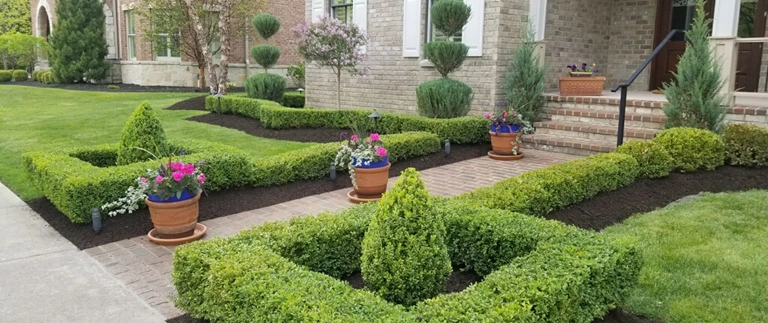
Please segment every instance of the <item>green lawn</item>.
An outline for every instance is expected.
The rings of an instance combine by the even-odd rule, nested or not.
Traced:
[[[188,138],[224,143],[242,149],[257,158],[306,147],[311,144],[266,139],[251,136],[239,131],[183,120],[189,117],[208,113],[201,111],[168,111],[163,109],[181,100],[200,95],[200,93],[133,93],[73,91],[0,84],[0,129],[0,181],[25,200],[42,197],[42,193],[28,182],[23,174],[21,154],[30,151],[45,151],[53,149],[118,142],[123,126],[132,112],[142,100],[147,100],[155,109],[169,139]]]
[[[639,286],[633,290],[624,308],[638,314],[661,319],[667,323],[690,322],[712,322],[723,323],[768,322],[768,191],[750,191],[745,193],[706,194],[689,202],[672,205],[651,213],[636,215],[620,224],[605,229],[603,233],[610,236],[635,239],[643,249],[646,263],[641,273]]]

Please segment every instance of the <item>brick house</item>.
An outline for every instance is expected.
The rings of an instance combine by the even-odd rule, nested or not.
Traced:
[[[476,115],[493,109],[495,102],[504,99],[503,85],[512,53],[522,41],[522,28],[530,21],[535,25],[539,51],[550,70],[548,77],[548,91],[557,92],[559,75],[564,75],[566,65],[585,62],[596,63],[607,80],[605,84],[606,89],[625,81],[672,29],[687,28],[693,15],[694,0],[463,0],[472,8],[472,16],[460,38],[471,50],[462,68],[451,74],[451,78],[458,79],[473,88],[475,95],[471,113]],[[424,43],[432,39],[434,34],[428,19],[431,4],[437,0],[306,0],[306,19],[314,21],[323,15],[330,15],[356,24],[367,31],[370,41],[367,47],[369,76],[343,77],[342,106],[347,107],[416,113],[416,87],[422,82],[438,78],[438,74],[425,59],[422,49]],[[765,92],[768,51],[765,47],[767,0],[710,0],[707,9],[714,17],[713,42],[727,81],[725,92],[730,97],[754,97],[754,92]],[[669,81],[685,45],[683,35],[678,35],[640,76],[630,88],[635,91],[650,91]],[[306,85],[308,105],[321,108],[335,108],[335,78],[330,70],[308,67]],[[751,37],[752,43],[742,39]]]
[[[199,72],[195,61],[189,57],[145,40],[142,34],[146,22],[135,14],[135,7],[141,0],[104,0],[105,32],[109,50],[107,59],[113,62],[113,69],[107,82],[159,86],[196,86]],[[282,29],[269,41],[280,48],[282,54],[277,64],[269,72],[285,74],[287,67],[301,61],[290,42],[292,38],[291,27],[303,22],[304,16],[301,11],[295,9],[303,6],[303,0],[266,0],[266,12],[273,14],[281,21]],[[247,75],[258,73],[261,69],[250,56],[250,47],[261,41],[251,27],[248,32],[234,40],[231,51],[229,81],[242,85]],[[37,36],[46,37],[50,34],[56,21],[55,12],[56,0],[31,0],[32,33]]]

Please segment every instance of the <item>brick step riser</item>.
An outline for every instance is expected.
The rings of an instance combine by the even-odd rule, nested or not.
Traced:
[[[572,116],[551,114],[547,114],[545,118],[553,121],[576,122],[605,126],[614,126],[618,127],[619,120],[615,119],[598,118],[577,116]],[[625,127],[655,130],[659,130],[663,129],[663,124],[661,123],[638,121],[625,120]]]
[[[589,156],[601,153],[596,151],[582,149],[569,147],[565,147],[550,145],[542,144],[538,144],[524,139],[523,146],[524,149],[532,149],[551,152],[562,153],[571,155],[582,156]]]
[[[580,138],[584,139],[604,141],[609,142],[617,142],[617,136],[615,135],[602,134],[587,132],[574,131],[557,129],[545,128],[537,128],[536,131],[537,134],[541,134],[555,136],[565,138]],[[626,141],[634,140],[643,141],[649,141],[650,139],[639,138],[627,136],[626,131],[624,139]]]
[[[619,106],[610,104],[590,104],[584,103],[562,102],[547,102],[546,108],[553,109],[575,109],[584,110],[601,111],[617,113],[619,112]],[[625,111],[628,113],[633,113],[646,114],[660,116],[665,116],[662,108],[641,107],[627,106]]]

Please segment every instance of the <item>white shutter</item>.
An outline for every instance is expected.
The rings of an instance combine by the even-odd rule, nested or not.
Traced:
[[[311,17],[311,21],[312,23],[319,22],[322,17],[325,16],[324,7],[325,0],[312,0]]]
[[[484,10],[485,0],[464,0],[465,3],[471,7],[471,16],[462,33],[462,42],[469,47],[468,56],[473,57],[482,56],[483,36],[484,14]]]
[[[421,21],[422,19],[421,8],[422,0],[404,0],[403,23],[403,57],[420,57],[421,33]]]
[[[353,0],[353,23],[357,25],[362,32],[367,32],[367,18],[368,14],[367,7],[367,0]],[[366,53],[367,49],[367,45],[362,47],[362,52]]]
[[[545,31],[546,19],[546,14],[547,0],[530,0],[529,17],[529,21],[531,21],[535,32],[535,41],[538,42],[543,40]]]

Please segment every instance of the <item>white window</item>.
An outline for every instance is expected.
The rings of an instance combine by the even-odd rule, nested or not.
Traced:
[[[426,30],[426,42],[438,40],[447,40],[447,37],[443,33],[436,29],[435,29],[433,24],[431,20],[431,11],[432,5],[440,1],[441,0],[427,0],[428,7],[427,7]],[[453,41],[460,42],[462,41],[462,33],[461,31],[453,35]]]
[[[220,36],[218,32],[219,13],[214,11],[206,11],[205,24],[206,22],[206,35],[211,35],[211,39],[209,43],[209,49],[213,54],[214,59],[221,59],[221,50],[220,52],[221,45]]]
[[[429,16],[432,3],[440,0],[404,0],[403,15],[403,57],[412,57],[416,58],[421,57],[421,46],[424,41],[429,41],[444,38],[439,32],[433,29]],[[471,9],[471,16],[460,35],[454,35],[454,41],[460,41],[469,47],[468,57],[477,57],[482,56],[483,34],[484,12],[485,0],[463,0]],[[427,7],[427,20],[425,24],[421,12],[424,5],[426,1]],[[421,31],[426,26],[426,37],[423,37]]]
[[[346,23],[353,23],[353,0],[330,0],[330,15],[334,18]]]
[[[179,40],[179,33],[173,34],[162,33],[157,35],[157,40],[154,45],[154,52],[157,60],[176,60],[180,59]]]
[[[126,30],[127,40],[127,58],[130,60],[136,60],[135,32],[135,27],[134,16],[133,11],[125,11]]]

